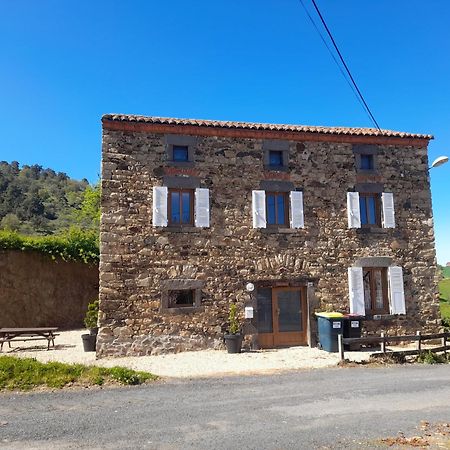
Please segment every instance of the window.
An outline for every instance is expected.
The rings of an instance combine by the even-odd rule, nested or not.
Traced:
[[[173,161],[176,162],[188,162],[189,160],[189,155],[188,146],[177,145],[173,145],[172,149]]]
[[[361,227],[368,226],[372,226],[381,227],[381,210],[380,199],[379,194],[373,193],[359,193],[359,200],[361,223]]]
[[[360,169],[363,170],[373,171],[374,169],[374,155],[372,154],[361,154],[360,157]]]
[[[169,198],[168,207],[168,221],[169,225],[188,225],[193,226],[194,208],[194,190],[178,189],[169,189],[168,194]]]
[[[283,167],[284,163],[283,162],[283,151],[274,150],[270,150],[269,153],[269,167],[274,167],[276,168]]]
[[[387,268],[363,268],[363,276],[364,298],[365,310],[366,314],[381,314],[388,313],[389,309]]]
[[[289,221],[288,212],[289,209],[288,204],[288,198],[287,193],[283,192],[266,192],[266,208],[267,226],[288,226]]]
[[[161,281],[161,304],[160,311],[164,313],[173,314],[183,314],[199,312],[203,310],[202,303],[202,290],[204,286],[204,282],[200,280],[188,279],[171,279]]]
[[[195,298],[194,294],[194,290],[169,290],[168,293],[168,308],[175,308],[192,307],[195,305],[194,298]]]

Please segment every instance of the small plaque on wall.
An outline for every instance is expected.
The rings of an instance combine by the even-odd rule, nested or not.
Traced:
[[[244,310],[244,315],[245,319],[252,319],[254,316],[254,311],[253,307],[249,306],[246,306]]]

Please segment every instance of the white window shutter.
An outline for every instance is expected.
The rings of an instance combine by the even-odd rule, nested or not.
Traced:
[[[209,189],[203,188],[197,188],[195,191],[195,226],[198,227],[208,228],[210,225],[210,219],[209,196]]]
[[[264,190],[253,190],[252,193],[252,204],[253,224],[253,228],[266,228],[266,198]]]
[[[360,208],[359,197],[359,192],[347,192],[347,202],[348,224],[348,228],[361,228]]]
[[[153,187],[153,226],[166,227],[168,223],[167,211],[167,207],[168,189],[166,186],[161,186],[159,187]]]
[[[405,301],[404,291],[403,274],[402,268],[397,266],[392,266],[388,268],[389,290],[390,314],[406,314]]]
[[[348,270],[349,294],[350,304],[350,313],[365,316],[364,286],[363,281],[363,271],[362,267],[349,267]]]
[[[291,191],[290,194],[291,219],[291,228],[304,228],[304,219],[303,196],[303,192],[299,191]]]
[[[383,228],[395,228],[395,219],[394,206],[393,193],[382,193],[382,201],[383,223]]]

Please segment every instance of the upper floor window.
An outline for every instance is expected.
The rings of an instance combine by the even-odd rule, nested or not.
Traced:
[[[392,193],[382,192],[384,193],[371,193],[347,192],[347,204],[348,228],[358,228],[365,227],[370,229],[379,227],[388,228],[396,228],[394,205],[394,198]]]
[[[303,198],[303,192],[299,191],[282,192],[278,192],[259,190],[254,190],[252,193],[252,204],[253,228],[291,228],[295,229],[304,227]]]
[[[185,135],[165,134],[166,158],[166,163],[169,165],[180,166],[184,167],[194,165],[194,157],[198,139],[194,136]]]
[[[361,226],[370,226],[381,227],[381,215],[380,198],[379,194],[375,193],[360,193],[359,196],[360,212]]]
[[[279,168],[284,166],[283,157],[283,151],[275,150],[270,150],[269,153],[269,167],[274,168]]]
[[[182,226],[193,226],[201,228],[206,228],[210,227],[209,189],[192,186],[197,182],[189,182],[190,180],[183,179],[183,181],[169,178],[165,182],[174,187],[160,186],[153,186],[153,226],[160,227],[164,227],[171,226],[175,228]]]
[[[176,162],[188,162],[189,160],[189,149],[187,145],[173,145],[172,149],[173,161]]]
[[[169,199],[168,204],[168,221],[169,225],[193,225],[194,217],[194,191],[186,189],[168,189],[168,195]]]
[[[359,167],[361,170],[372,171],[374,170],[374,155],[372,154],[361,154],[360,157],[360,167]]]
[[[288,226],[289,222],[289,214],[288,195],[284,192],[266,192],[266,204],[267,226]]]

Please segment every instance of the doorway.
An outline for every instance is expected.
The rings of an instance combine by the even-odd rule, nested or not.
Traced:
[[[302,345],[306,345],[307,341],[307,312],[306,291],[306,287],[278,287],[276,288],[259,288],[257,294],[257,319],[258,339],[259,345],[263,348],[269,348],[285,346]]]

